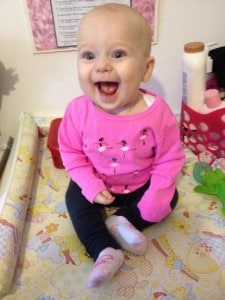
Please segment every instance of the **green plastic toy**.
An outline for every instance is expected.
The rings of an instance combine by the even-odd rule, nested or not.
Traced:
[[[201,185],[197,185],[194,189],[195,192],[203,193],[212,195],[216,195],[218,197],[222,204],[222,212],[225,216],[225,175],[220,169],[212,170],[212,169],[209,165],[205,163],[197,162],[194,167],[193,171],[193,175],[195,179]]]

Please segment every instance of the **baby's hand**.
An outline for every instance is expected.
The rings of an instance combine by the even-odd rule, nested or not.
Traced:
[[[110,204],[114,201],[115,197],[111,195],[111,193],[107,190],[106,189],[104,190],[98,194],[94,200],[95,203],[106,205]]]

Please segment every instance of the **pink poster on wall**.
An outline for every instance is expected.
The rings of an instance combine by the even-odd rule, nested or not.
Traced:
[[[76,37],[78,25],[82,17],[92,8],[107,2],[112,2],[111,0],[108,1],[104,0],[91,0],[87,1],[83,0],[26,0],[26,6],[25,8],[28,14],[28,21],[30,28],[33,51],[35,53],[62,51],[76,50]],[[140,12],[148,21],[151,26],[153,33],[153,43],[156,43],[157,37],[157,28],[158,18],[159,0],[119,0],[113,2],[131,6]]]

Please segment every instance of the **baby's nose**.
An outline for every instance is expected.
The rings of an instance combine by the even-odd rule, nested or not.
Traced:
[[[96,63],[96,71],[99,72],[108,72],[112,70],[112,67],[110,63],[109,59],[105,58],[99,58]]]

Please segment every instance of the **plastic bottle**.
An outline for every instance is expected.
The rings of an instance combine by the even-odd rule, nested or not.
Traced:
[[[204,95],[206,83],[206,55],[204,49],[204,43],[200,42],[191,42],[184,45],[183,62],[182,66],[183,70],[183,95],[182,100],[189,106],[194,110],[198,111],[204,103]]]
[[[205,44],[206,56],[207,56],[206,65],[206,90],[209,89],[213,89],[218,88],[217,84],[217,80],[216,75],[212,72],[213,66],[213,60],[210,56],[209,53],[209,49],[213,46],[217,44],[218,43],[207,43],[209,44]]]
[[[208,56],[207,59],[206,80],[206,89],[213,89],[218,87],[217,85],[217,81],[216,76],[212,71],[212,66],[213,62],[210,56]]]
[[[203,114],[206,114],[219,109],[224,108],[225,108],[225,101],[221,101],[220,95],[218,90],[216,89],[210,89],[206,91],[205,92],[205,102],[200,109],[199,112]]]

